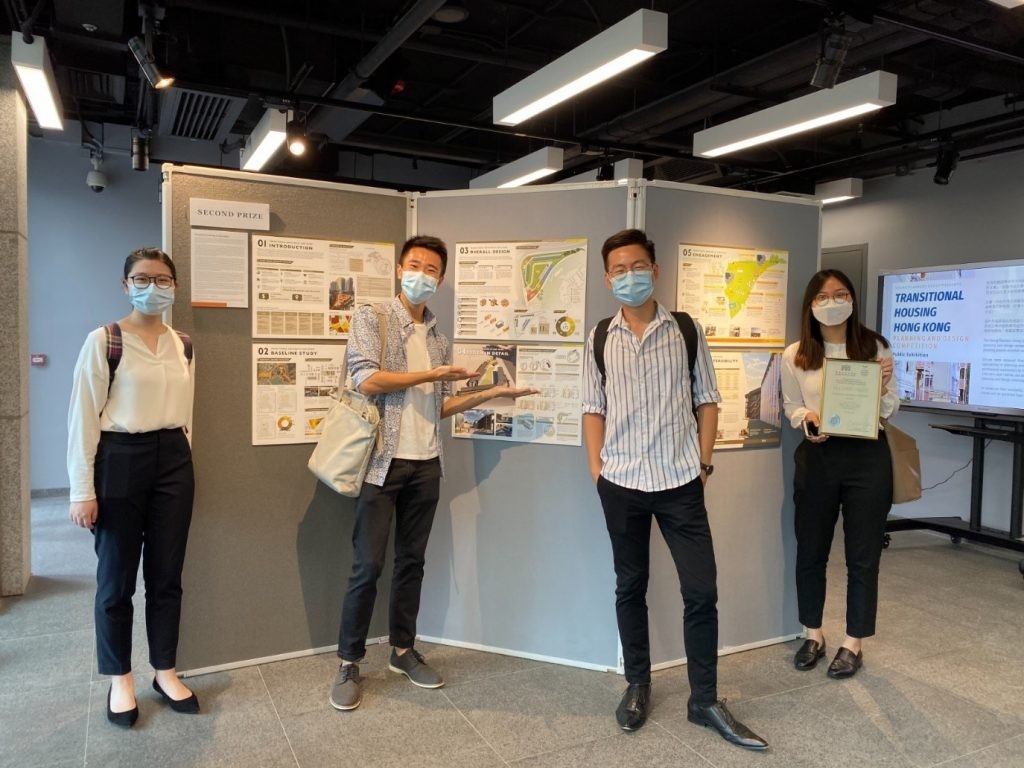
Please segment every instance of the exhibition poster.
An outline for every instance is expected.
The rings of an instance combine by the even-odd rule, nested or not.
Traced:
[[[347,338],[352,315],[357,306],[365,304],[384,304],[394,297],[394,244],[276,237],[252,235],[253,283],[253,320],[252,333],[254,338]]]
[[[582,416],[583,346],[578,344],[541,346],[533,345],[456,343],[453,347],[453,364],[479,373],[478,378],[453,385],[453,394],[458,395],[485,390],[494,386],[528,387],[538,389],[538,393],[517,399],[500,398],[483,403],[480,407],[453,416],[452,433],[454,437],[572,445],[582,445]]]
[[[781,367],[781,349],[772,351],[764,350],[748,351],[713,349],[711,355],[721,399],[715,448],[722,449],[775,445],[780,444],[782,421]]]
[[[547,342],[584,340],[587,252],[587,239],[561,239],[563,240],[456,243],[454,288],[456,305],[455,339],[477,339],[509,342],[522,341]]]
[[[725,346],[784,346],[785,342],[788,265],[788,250],[724,247],[683,243],[679,245],[677,281],[677,309],[688,312],[702,323],[709,344]]]
[[[252,406],[252,445],[274,445],[318,442],[320,434],[320,426],[336,398],[341,366],[346,347],[342,344],[288,344],[261,343],[252,345],[252,369],[253,383]]]
[[[222,308],[246,308],[249,304],[248,276],[249,272],[248,233],[241,231],[230,231],[192,228],[191,233],[191,303],[193,307]]]

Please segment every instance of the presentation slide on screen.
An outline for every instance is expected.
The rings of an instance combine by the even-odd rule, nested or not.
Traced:
[[[883,275],[881,333],[892,342],[900,398],[902,402],[968,409],[1003,410],[1024,410],[1024,262],[1010,262],[999,265]]]

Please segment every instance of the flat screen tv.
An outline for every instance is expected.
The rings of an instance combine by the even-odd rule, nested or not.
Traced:
[[[901,407],[929,410],[956,411],[974,415],[1024,417],[1024,260],[884,271],[879,276],[879,330],[892,344]]]

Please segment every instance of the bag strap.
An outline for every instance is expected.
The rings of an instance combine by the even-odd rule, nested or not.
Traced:
[[[685,312],[671,312],[682,334],[687,355],[688,368],[690,376],[691,392],[695,384],[695,369],[698,343],[695,323],[690,315]],[[593,351],[596,365],[601,376],[601,384],[603,389],[606,384],[605,349],[609,327],[612,317],[600,320],[595,329],[593,344]]]
[[[185,358],[188,363],[191,363],[193,358],[193,344],[190,336],[180,331],[175,331],[177,334],[183,345]]]
[[[114,376],[121,360],[123,352],[123,341],[120,327],[118,323],[113,322],[105,325],[104,328],[106,340],[106,357],[108,365],[108,391],[113,382]]]

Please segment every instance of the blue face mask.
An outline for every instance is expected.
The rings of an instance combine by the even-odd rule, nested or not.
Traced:
[[[435,293],[438,286],[438,280],[435,278],[418,271],[403,271],[401,282],[401,289],[406,298],[411,304],[416,305],[424,303]]]
[[[151,283],[145,288],[138,288],[133,285],[129,284],[129,296],[132,306],[142,313],[148,315],[159,315],[173,304],[176,290],[172,287],[168,288],[161,288]]]
[[[614,298],[621,303],[631,307],[638,307],[647,301],[653,293],[653,271],[648,270],[644,271],[631,271],[616,276],[611,279],[612,293]]]

